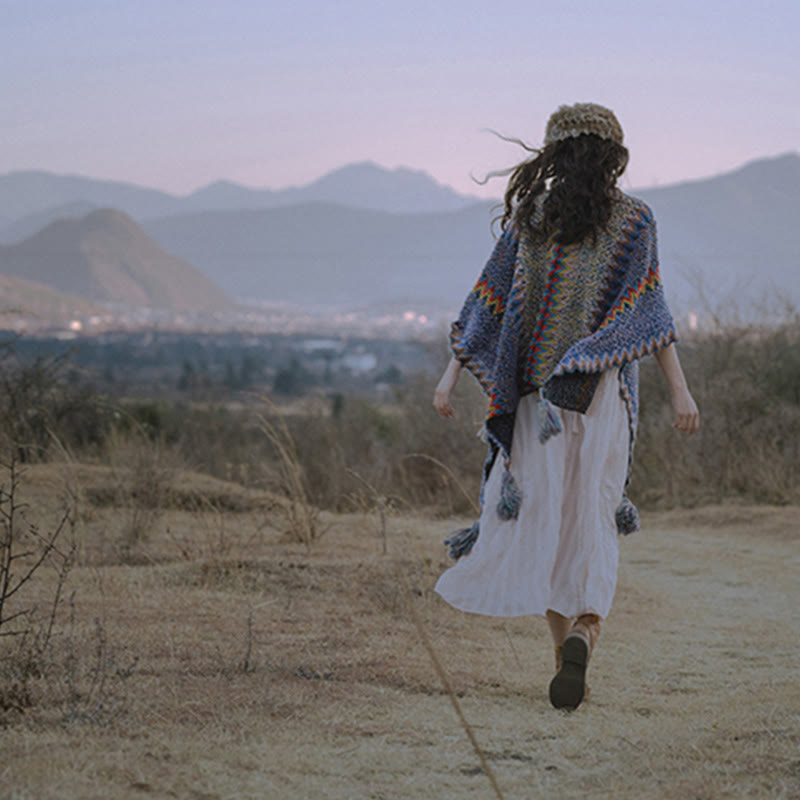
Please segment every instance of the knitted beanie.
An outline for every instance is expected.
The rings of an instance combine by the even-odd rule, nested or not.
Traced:
[[[604,139],[609,139],[621,145],[623,141],[623,133],[621,125],[612,111],[600,105],[592,103],[577,103],[571,106],[562,105],[553,113],[547,123],[544,143],[546,145],[569,138],[587,134],[593,134]]]

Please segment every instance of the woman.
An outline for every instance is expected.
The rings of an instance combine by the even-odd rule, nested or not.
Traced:
[[[618,557],[617,534],[638,530],[638,513],[626,497],[638,411],[638,358],[654,353],[669,386],[676,429],[692,434],[699,426],[698,410],[687,387],[675,348],[676,330],[664,297],[658,269],[655,221],[646,203],[622,193],[616,185],[629,160],[620,124],[610,109],[587,103],[560,107],[548,120],[543,149],[511,171],[501,224],[502,235],[451,331],[452,359],[435,390],[434,407],[443,418],[454,416],[450,397],[463,367],[471,371],[490,398],[484,431],[489,450],[482,480],[480,521],[446,541],[457,563],[440,577],[435,589],[445,600],[462,610],[495,616],[541,615],[547,618],[555,647],[557,672],[550,685],[550,700],[556,708],[575,709],[584,697],[586,667],[603,619],[609,612],[616,585]]]

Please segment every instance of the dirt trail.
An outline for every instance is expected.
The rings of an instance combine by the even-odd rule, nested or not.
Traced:
[[[757,510],[722,508],[647,518],[645,532],[623,542],[619,594],[590,670],[591,698],[573,715],[554,712],[546,701],[551,655],[544,625],[538,620],[486,621],[459,614],[435,599],[425,611],[444,662],[463,694],[462,703],[507,798],[689,798],[800,797],[800,693],[797,637],[788,627],[800,598],[800,537],[795,510]],[[338,709],[352,728],[346,742],[335,736],[309,764],[310,774],[288,769],[282,780],[302,797],[491,797],[491,790],[444,696],[387,692],[361,708]],[[288,752],[277,738],[269,746]],[[410,630],[409,648],[419,650]]]
[[[244,518],[228,517],[233,536],[224,554],[177,557],[174,543],[197,531],[198,518],[176,512],[166,520],[169,537],[149,543],[150,565],[83,568],[74,575],[91,637],[91,619],[101,605],[116,665],[139,658],[135,671],[101,709],[66,718],[59,710],[32,712],[0,729],[4,766],[0,778],[0,796],[12,798],[310,798],[396,800],[412,798],[489,798],[494,796],[410,620],[408,602],[414,602],[507,799],[641,798],[800,798],[800,685],[795,611],[800,599],[800,532],[797,509],[718,508],[645,517],[645,532],[623,541],[618,596],[589,670],[590,698],[573,714],[553,711],[546,698],[553,657],[543,619],[492,620],[458,613],[430,592],[436,577],[447,562],[440,541],[453,522],[390,519],[388,556],[382,556],[373,520],[357,516],[330,518],[331,528],[310,554],[273,536],[255,540]]]

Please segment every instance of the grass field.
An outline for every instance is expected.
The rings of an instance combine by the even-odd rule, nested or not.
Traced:
[[[21,684],[5,660],[0,686],[0,798],[60,798],[371,798],[375,799],[496,797],[422,643],[412,610],[423,623],[505,798],[686,798],[800,798],[800,693],[796,610],[800,596],[800,508],[722,506],[644,516],[644,532],[623,541],[618,594],[589,669],[590,696],[574,714],[553,711],[546,698],[553,657],[545,622],[539,619],[492,620],[455,612],[431,592],[447,561],[441,539],[462,521],[396,515],[386,520],[386,555],[377,515],[320,515],[322,536],[311,548],[286,540],[276,499],[186,472],[173,481],[171,499],[138,536],[127,534],[131,511],[113,490],[118,477],[106,468],[47,464],[30,468],[22,481],[31,516],[46,526],[58,497],[72,498],[79,558],[69,577],[46,662]],[[49,588],[44,571],[26,596],[45,602]]]

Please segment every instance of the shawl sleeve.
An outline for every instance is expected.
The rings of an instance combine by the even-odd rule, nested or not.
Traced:
[[[492,376],[495,371],[504,319],[513,283],[519,240],[516,229],[512,224],[501,235],[475,286],[466,299],[458,319],[451,325],[450,344],[455,357],[474,375],[485,391],[490,392],[493,383]]]

